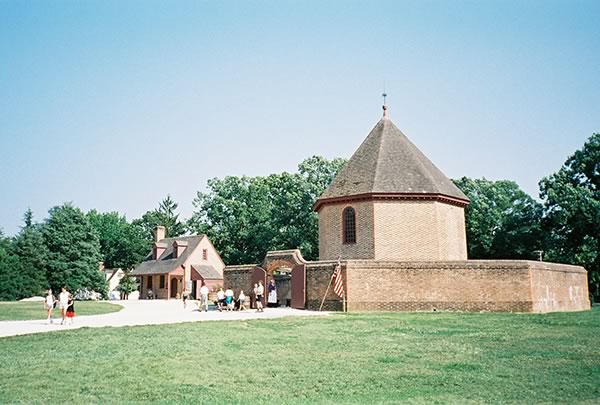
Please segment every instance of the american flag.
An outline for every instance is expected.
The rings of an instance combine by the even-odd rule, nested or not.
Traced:
[[[343,285],[343,280],[342,276],[341,267],[342,266],[338,265],[333,275],[334,281],[333,280],[334,286],[334,293],[340,297],[343,297],[344,290]]]

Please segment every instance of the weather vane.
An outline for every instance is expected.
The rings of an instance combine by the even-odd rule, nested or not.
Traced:
[[[385,90],[383,94],[382,93],[383,100],[383,104],[386,105],[386,101],[387,93],[386,95]]]

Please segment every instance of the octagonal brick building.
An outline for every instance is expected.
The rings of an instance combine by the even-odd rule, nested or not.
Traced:
[[[356,259],[402,261],[432,261],[467,260],[467,252],[464,210],[470,200],[390,121],[384,105],[384,115],[316,203],[314,208],[319,214],[319,260]]]

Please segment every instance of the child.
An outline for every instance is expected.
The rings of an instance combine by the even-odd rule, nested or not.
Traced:
[[[47,295],[44,302],[44,306],[47,311],[47,323],[50,323],[49,324],[53,323],[52,312],[55,305],[56,301],[55,297],[52,294],[52,290],[50,289],[47,291]]]
[[[245,303],[246,297],[243,290],[241,290],[238,298],[239,300],[239,310],[241,311],[246,309],[245,307]]]
[[[74,300],[72,296],[70,294],[69,299],[68,306],[66,312],[67,319],[68,317],[70,321],[70,325],[73,325],[73,323],[75,315],[74,304]]]

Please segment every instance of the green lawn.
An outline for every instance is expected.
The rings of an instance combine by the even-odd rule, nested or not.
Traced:
[[[43,302],[0,302],[0,321],[15,320],[26,320],[47,319],[47,314]],[[75,308],[77,316],[88,315],[95,315],[120,311],[122,306],[105,302],[89,301],[75,301]],[[53,310],[53,318],[60,318],[60,310],[57,308]]]
[[[340,314],[319,318],[188,323],[173,325],[73,330],[0,339],[0,402],[87,403],[181,403],[198,402],[214,404],[241,403],[247,404],[264,403],[420,403],[425,404],[474,403],[562,403],[600,403],[600,307],[588,312],[539,315],[507,314],[406,313]]]

